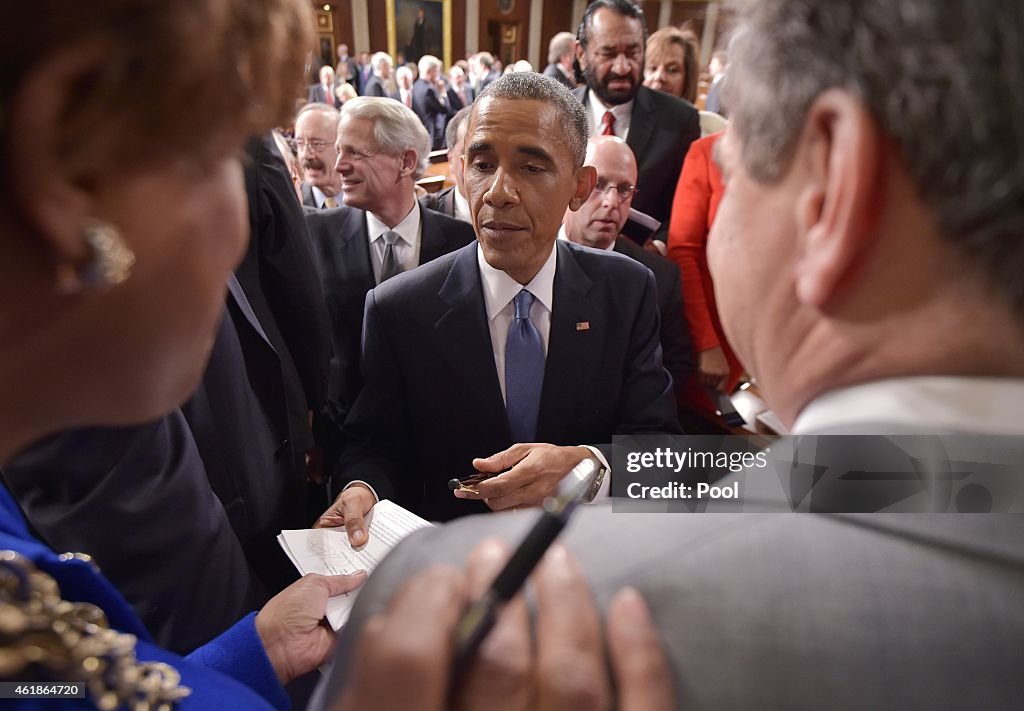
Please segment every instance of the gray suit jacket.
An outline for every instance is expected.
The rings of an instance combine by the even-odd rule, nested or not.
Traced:
[[[1024,520],[1015,516],[714,514],[700,515],[614,513],[608,505],[578,511],[564,539],[583,565],[599,605],[604,607],[616,590],[628,584],[636,587],[648,602],[672,666],[679,709],[1019,709],[1024,703],[1024,554]],[[363,590],[343,636],[334,668],[309,708],[323,708],[344,686],[360,631],[369,617],[383,608],[401,582],[419,570],[443,562],[461,567],[469,550],[486,535],[497,535],[513,544],[521,539],[537,513],[523,512],[470,517],[410,536],[373,574]]]

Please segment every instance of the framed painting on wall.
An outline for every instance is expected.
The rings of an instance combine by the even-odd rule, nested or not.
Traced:
[[[451,0],[389,0],[387,4],[387,25],[389,52],[393,57],[402,56],[406,62],[417,62],[424,54],[436,56],[441,59],[447,68],[451,66],[452,58],[452,39],[451,35],[452,13]]]

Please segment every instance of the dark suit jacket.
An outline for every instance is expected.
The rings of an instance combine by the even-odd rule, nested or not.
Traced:
[[[428,132],[431,139],[431,150],[439,150],[444,148],[445,141],[444,130],[449,112],[448,106],[441,102],[436,88],[422,79],[418,79],[413,83],[412,92],[412,107]]]
[[[455,89],[451,85],[447,90],[448,101],[449,107],[449,114],[454,115],[459,110],[465,106],[472,103],[475,99],[475,95],[472,87],[467,82],[464,86],[464,91],[468,103],[463,103]]]
[[[246,256],[236,270],[236,275],[258,321],[281,361],[291,422],[291,437],[299,459],[312,444],[308,424],[308,411],[320,409],[325,403],[330,353],[329,322],[324,295],[318,279],[301,207],[296,201],[290,176],[270,137],[251,139],[247,148],[250,159],[245,170],[246,193],[249,199],[250,241]],[[303,184],[304,195],[312,193],[308,185]]]
[[[312,186],[305,182],[302,182],[300,186],[302,197],[302,205],[316,209],[318,206],[314,195],[312,191]]]
[[[272,539],[281,528],[304,524],[294,516],[302,500],[291,457],[280,361],[238,285],[234,281],[203,379],[189,402],[157,422],[138,426],[75,429],[47,439],[18,457],[3,473],[37,531],[59,550],[85,551],[92,554],[161,644],[184,653],[219,634],[296,576],[283,563]]]
[[[672,375],[678,400],[690,374],[695,368],[696,364],[694,352],[684,317],[682,298],[680,270],[674,262],[644,249],[628,238],[618,237],[613,250],[632,258],[652,270],[655,278],[660,322],[660,335],[665,368]]]
[[[328,418],[339,428],[361,388],[360,359],[360,341],[366,295],[375,285],[371,261],[365,211],[352,207],[343,206],[333,209],[307,211],[306,218],[318,271],[326,296],[330,316],[333,351],[330,364]],[[429,210],[421,210],[421,236],[420,263],[424,264],[474,241],[475,235],[470,225]]]
[[[323,103],[328,104],[336,108],[340,108],[341,104],[337,97],[332,90],[329,97],[325,92],[322,84],[315,84],[309,88],[307,99],[311,103]]]
[[[632,584],[645,598],[674,676],[678,709],[775,709],[783,711],[886,709],[1018,709],[1024,706],[1024,644],[1024,617],[1020,602],[1024,588],[1023,519],[1012,515],[913,515],[825,516],[745,513],[702,515],[613,512],[609,506],[581,507],[561,539],[579,559],[599,608],[605,608],[615,591]],[[339,647],[332,673],[309,708],[321,709],[338,697],[354,666],[361,628],[413,574],[439,563],[463,567],[469,551],[484,537],[498,536],[514,548],[537,518],[535,512],[470,517],[412,534],[376,569],[361,592]]]
[[[363,88],[363,96],[373,96],[385,98],[390,98],[391,96],[379,76],[372,74]]]
[[[640,86],[635,98],[627,141],[636,158],[638,166],[638,191],[633,201],[634,208],[653,217],[662,223],[662,232],[667,231],[674,194],[685,156],[692,142],[700,137],[699,115],[696,109],[686,101]],[[587,87],[573,91],[578,99],[587,107]]]
[[[131,427],[80,428],[49,437],[21,453],[3,470],[4,478],[36,533],[56,551],[88,552],[135,611],[155,640],[161,645],[183,654],[214,637],[265,600],[255,586],[239,541],[220,502],[212,490],[190,427],[179,409],[155,422]]]
[[[575,90],[577,87],[576,83],[567,77],[556,64],[551,63],[544,69],[543,73],[544,75],[555,79],[571,90]]]
[[[420,206],[438,212],[453,218],[455,217],[455,200],[454,196],[456,189],[455,185],[434,193],[429,193],[419,198]]]
[[[446,484],[451,477],[470,475],[472,459],[502,451],[513,444],[495,366],[483,300],[475,243],[428,265],[385,282],[367,295],[362,354],[365,384],[345,424],[346,446],[335,474],[334,491],[355,478],[372,484],[381,498],[390,498],[428,519],[442,520],[486,510],[482,503],[455,500]],[[537,429],[537,441],[563,445],[592,444],[603,447],[609,460],[612,434],[678,432],[670,378],[662,366],[654,279],[649,271],[632,260],[559,241],[548,352]]]

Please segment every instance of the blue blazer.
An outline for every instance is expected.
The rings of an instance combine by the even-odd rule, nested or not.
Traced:
[[[382,498],[390,498],[428,519],[443,520],[488,510],[482,503],[455,499],[446,485],[450,478],[472,474],[471,459],[490,455],[513,445],[495,366],[474,243],[420,268],[395,277],[374,289],[367,295],[362,354],[364,385],[344,425],[345,446],[336,473],[334,490],[355,478],[369,482]],[[601,447],[610,463],[613,434],[679,433],[671,379],[662,365],[655,283],[651,271],[631,259],[559,241],[549,340],[536,441],[562,445],[592,444]]]

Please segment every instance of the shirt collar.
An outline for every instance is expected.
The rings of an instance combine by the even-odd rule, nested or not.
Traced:
[[[323,207],[327,197],[317,186],[310,184],[311,191],[314,197],[314,201],[319,208]]]
[[[398,233],[402,241],[411,246],[415,245],[419,236],[420,218],[420,210],[418,201],[414,200],[412,208],[406,217],[394,228],[390,228],[372,213],[367,210],[367,225],[370,242],[372,243],[381,238],[384,233],[390,229]]]
[[[621,134],[622,130],[629,126],[634,100],[615,106],[610,107],[605,105],[597,96],[593,90],[588,89],[587,93],[590,110],[594,125],[592,127],[592,133],[596,134],[600,132],[602,119],[606,111],[611,111],[616,120],[615,126],[617,134]]]
[[[472,223],[468,201],[459,191],[457,187],[453,190],[455,211],[456,218]]]
[[[880,380],[833,390],[810,402],[800,413],[791,429],[793,434],[804,434],[854,426],[878,426],[881,431],[888,425],[902,425],[938,433],[963,431],[993,434],[1024,435],[1024,379],[984,377],[940,376],[919,376]]]
[[[556,270],[557,245],[553,242],[550,255],[533,279],[525,286],[520,284],[503,271],[496,269],[488,264],[483,254],[482,247],[478,246],[477,255],[484,295],[488,321],[492,321],[501,311],[507,307],[515,296],[524,288],[530,291],[537,301],[541,302],[550,312],[552,308],[553,298],[553,282]]]

